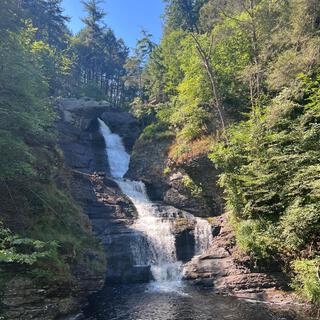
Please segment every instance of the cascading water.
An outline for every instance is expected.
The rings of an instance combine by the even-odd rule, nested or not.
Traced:
[[[129,167],[130,157],[126,151],[121,139],[117,134],[113,134],[105,123],[100,119],[98,119],[100,126],[100,131],[104,138],[106,143],[106,150],[111,174],[124,194],[128,196],[136,208],[139,216],[133,227],[144,234],[147,238],[148,244],[143,241],[138,241],[138,247],[133,248],[135,255],[137,264],[151,265],[151,269],[153,276],[157,282],[174,281],[181,279],[181,265],[177,260],[176,256],[175,239],[171,229],[171,223],[162,218],[158,217],[156,209],[153,204],[149,199],[146,192],[145,185],[141,182],[128,180],[123,178]]]
[[[131,248],[134,255],[137,265],[150,265],[152,274],[156,282],[163,283],[171,281],[176,282],[182,279],[182,263],[178,262],[176,255],[175,238],[172,229],[172,220],[161,217],[156,207],[149,199],[147,195],[146,188],[143,182],[133,181],[123,178],[129,168],[130,156],[126,151],[120,136],[111,132],[107,125],[100,119],[98,119],[101,133],[105,139],[107,156],[111,174],[123,193],[128,196],[136,208],[138,213],[138,218],[132,227],[144,235],[146,240],[138,237],[136,242]],[[190,216],[190,218],[196,220],[195,235],[197,255],[202,252],[211,244],[212,236],[209,230],[210,226],[207,221]]]
[[[196,223],[194,232],[195,236],[195,251],[198,255],[202,253],[209,248],[213,240],[212,229],[211,225],[206,220],[198,218],[196,218]]]

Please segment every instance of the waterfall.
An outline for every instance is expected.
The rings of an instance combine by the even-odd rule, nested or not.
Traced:
[[[172,218],[168,217],[163,217],[154,204],[148,197],[144,183],[140,181],[133,181],[123,178],[128,170],[130,161],[130,156],[126,151],[120,136],[111,132],[107,125],[100,119],[98,119],[101,133],[105,139],[107,156],[111,174],[123,193],[131,200],[138,213],[138,220],[131,226],[146,238],[138,237],[135,243],[131,245],[131,249],[136,261],[136,265],[150,265],[152,274],[157,283],[162,283],[178,281],[182,279],[182,263],[177,261],[175,241],[175,237],[172,231]],[[212,240],[211,228],[207,221],[193,217],[190,213],[190,218],[196,220],[195,234],[196,246],[196,252],[199,253],[208,248]]]
[[[202,253],[209,248],[213,241],[212,228],[208,221],[200,218],[196,218],[196,223],[194,232],[195,236],[195,250],[197,255],[201,254]]]
[[[137,238],[137,243],[133,245],[132,250],[135,256],[137,265],[151,265],[151,271],[156,282],[176,281],[181,279],[181,263],[177,262],[175,243],[175,238],[171,230],[172,226],[170,221],[159,216],[156,208],[147,196],[146,188],[143,182],[133,181],[123,178],[129,167],[130,157],[126,151],[120,136],[112,133],[106,124],[100,119],[98,119],[100,126],[100,131],[104,138],[106,143],[106,150],[111,174],[123,193],[130,198],[138,213],[138,218],[132,227],[146,236],[147,242],[140,238]]]

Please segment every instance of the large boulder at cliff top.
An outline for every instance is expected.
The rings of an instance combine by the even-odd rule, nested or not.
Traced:
[[[105,101],[96,101],[92,99],[88,98],[74,99],[76,98],[62,98],[57,101],[57,108],[63,121],[67,123],[72,124],[73,126],[82,130],[87,130],[93,120],[101,116],[104,112],[108,111],[113,110],[112,106],[109,102]]]

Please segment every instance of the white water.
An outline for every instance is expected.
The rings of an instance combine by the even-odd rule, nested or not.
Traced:
[[[161,217],[155,205],[150,200],[147,195],[146,188],[143,182],[133,181],[123,178],[129,167],[130,156],[126,151],[120,136],[112,133],[108,127],[102,120],[98,119],[100,126],[100,131],[104,138],[106,143],[106,151],[111,174],[123,193],[128,196],[136,208],[138,213],[138,218],[132,227],[141,233],[146,237],[147,241],[140,237],[137,237],[137,241],[131,247],[137,265],[151,265],[151,271],[155,280],[159,284],[169,282],[179,282],[182,277],[182,263],[178,261],[176,255],[175,238],[172,231],[172,222],[168,219]],[[204,220],[196,218],[190,215],[190,219],[196,219],[195,235],[196,245],[196,253],[199,254],[208,248],[212,241],[211,228],[208,222]]]
[[[196,222],[194,234],[195,234],[195,245],[196,245],[195,249],[195,253],[198,255],[202,254],[205,251],[209,248],[213,241],[212,229],[211,226],[208,221],[205,220],[200,218],[196,218]]]

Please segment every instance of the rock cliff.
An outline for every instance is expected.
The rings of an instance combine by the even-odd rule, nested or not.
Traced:
[[[169,138],[152,138],[146,139],[142,135],[134,146],[129,171],[127,176],[132,179],[144,181],[148,188],[149,193],[152,199],[162,201],[165,203],[187,211],[196,216],[205,217],[217,216],[223,213],[223,203],[221,194],[221,190],[217,187],[217,179],[218,173],[205,154],[196,158],[191,158],[179,164],[173,162],[168,156],[169,149],[173,141]]]

